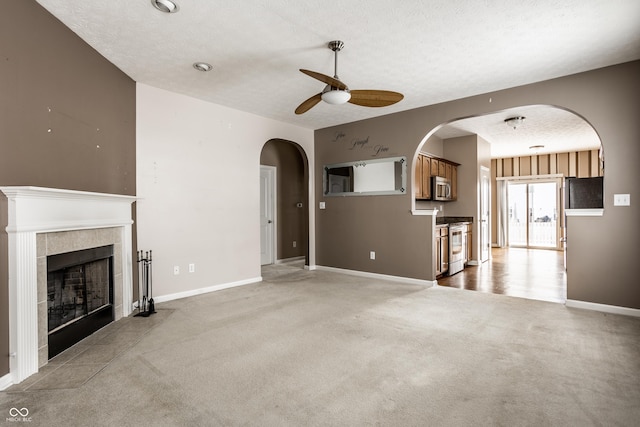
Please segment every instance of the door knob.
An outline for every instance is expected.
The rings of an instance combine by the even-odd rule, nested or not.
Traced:
[[[271,224],[272,222],[272,220],[268,220],[268,223]]]

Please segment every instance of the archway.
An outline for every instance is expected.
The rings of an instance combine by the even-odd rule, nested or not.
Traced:
[[[480,215],[480,168],[489,162],[491,172],[490,247],[509,247],[508,230],[510,218],[509,203],[506,196],[508,182],[556,182],[554,213],[538,216],[550,220],[546,222],[531,222],[537,226],[555,226],[556,219],[558,232],[552,236],[557,242],[547,248],[561,251],[565,246],[561,243],[566,235],[566,225],[564,217],[563,182],[566,177],[602,177],[604,173],[604,153],[599,135],[587,120],[574,112],[560,107],[545,105],[529,105],[477,116],[456,119],[438,126],[428,133],[416,150],[415,160],[422,151],[460,163],[457,185],[472,188],[471,197],[452,202],[419,201],[411,200],[415,209],[440,209],[439,215],[450,216],[474,216],[474,239],[480,229],[478,222]],[[471,265],[480,263],[479,255],[482,248],[482,242],[475,238]],[[506,119],[515,116],[526,117],[524,123],[516,129],[511,128],[505,123]],[[414,159],[414,174],[417,167]],[[562,293],[566,299],[565,287]],[[529,215],[533,221],[536,216]]]
[[[298,261],[304,261],[305,266],[309,266],[309,166],[306,154],[300,145],[293,142],[281,139],[273,139],[266,142],[262,149],[260,157],[260,166],[270,166],[275,172],[274,216],[271,220],[273,221],[273,248],[274,254],[273,263],[280,263]]]

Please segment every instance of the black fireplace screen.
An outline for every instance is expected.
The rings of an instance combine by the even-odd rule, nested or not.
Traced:
[[[48,328],[49,332],[89,315],[98,310],[111,304],[112,294],[112,268],[111,264],[112,246],[98,248],[48,257],[48,275],[47,280],[48,302]]]
[[[66,268],[49,273],[48,278],[48,330],[51,331],[76,319],[83,317],[104,306],[110,304],[109,291],[110,274],[108,258]]]

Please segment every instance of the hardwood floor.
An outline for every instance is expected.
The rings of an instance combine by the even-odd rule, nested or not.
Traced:
[[[447,276],[437,279],[438,285],[498,294],[562,303],[566,302],[566,276],[562,251],[516,248],[493,248],[490,260],[478,266],[468,266],[463,271],[451,276]]]

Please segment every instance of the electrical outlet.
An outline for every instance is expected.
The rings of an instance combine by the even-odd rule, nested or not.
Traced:
[[[319,202],[319,209],[325,209],[326,207],[326,205],[324,201],[320,201],[322,202]]]
[[[630,206],[630,194],[614,194],[614,206]]]
[[[195,272],[195,265],[194,263],[190,263],[188,269],[189,267],[189,273],[191,273]]]
[[[376,259],[376,255],[375,251],[370,251],[370,258],[371,260],[375,260]]]
[[[173,273],[174,271],[174,275],[179,275],[180,273],[180,267],[178,266],[174,266]]]
[[[297,242],[295,241],[293,241],[293,247],[296,248],[297,246]]]

